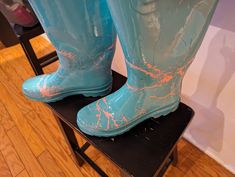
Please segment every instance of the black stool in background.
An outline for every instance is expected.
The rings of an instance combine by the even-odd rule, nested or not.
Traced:
[[[58,58],[56,52],[57,51],[54,51],[40,58],[37,58],[37,57],[30,42],[30,38],[31,39],[44,33],[44,31],[40,24],[37,25],[31,28],[27,28],[17,25],[14,26],[14,30],[19,41],[34,71],[36,75],[40,75],[44,73],[43,70],[43,68],[52,63],[58,60]]]
[[[0,34],[0,39],[6,47],[9,47],[14,45],[20,43],[33,70],[36,75],[40,75],[44,73],[43,68],[52,63],[58,60],[57,56],[56,51],[54,51],[40,58],[37,57],[32,46],[30,42],[31,39],[40,35],[44,33],[44,31],[39,22],[35,27],[33,27],[27,28],[29,27],[23,27],[19,25],[15,25],[12,27],[4,16],[0,13],[0,27],[1,25]]]

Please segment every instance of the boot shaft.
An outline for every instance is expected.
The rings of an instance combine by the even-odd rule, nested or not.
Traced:
[[[78,113],[77,124],[82,131],[90,135],[108,137],[118,135],[128,131],[139,123],[151,118],[157,118],[168,114],[176,110],[180,101],[180,94],[182,78],[186,70],[189,66],[197,50],[200,45],[215,8],[217,0],[107,0],[125,55],[128,73],[128,79],[126,84],[117,91],[81,109]]]
[[[105,0],[65,0],[67,1],[59,0],[29,0],[42,25],[47,35],[55,47],[59,56],[61,65],[65,68],[70,68],[74,66],[82,70],[86,69],[97,64],[101,60],[105,60],[104,51],[114,53],[115,47],[116,32]],[[111,59],[102,64],[111,65],[112,57],[110,57]]]
[[[79,94],[87,96],[102,96],[107,94],[111,91],[112,81],[111,65],[115,49],[115,45],[116,33],[110,13],[105,0],[29,0],[44,29],[56,49],[60,61],[60,65],[56,72],[32,78],[26,81],[23,85],[23,91],[26,96],[31,99],[44,102],[51,102],[60,100],[68,96]]]
[[[128,78],[128,82],[129,88],[133,89],[134,91],[146,88],[156,88],[161,89],[160,86],[168,85],[164,89],[172,90],[172,85],[181,80],[184,74],[191,62],[201,43],[210,21],[216,6],[218,0],[188,0],[186,1],[176,0],[112,0],[107,0],[123,49],[126,59]],[[182,84],[176,83],[180,86]]]

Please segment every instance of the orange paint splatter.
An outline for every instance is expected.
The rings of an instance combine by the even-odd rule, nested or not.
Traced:
[[[108,107],[107,101],[105,96],[103,99],[102,99],[106,106]]]
[[[96,128],[98,128],[100,124],[101,118],[101,109],[99,105],[99,99],[96,104],[96,108],[99,113],[97,114],[96,115],[97,119]]]
[[[126,117],[124,116],[122,116],[122,120],[127,124],[128,124],[128,121]]]
[[[182,68],[181,67],[178,71],[178,73],[182,78],[184,76],[184,72]]]
[[[181,67],[178,68],[176,72],[169,72],[167,73],[162,71],[161,73],[160,70],[156,68],[155,68],[158,73],[159,71],[158,76],[139,67],[132,64],[127,61],[127,64],[134,69],[136,69],[143,72],[148,75],[154,78],[159,80],[153,84],[153,85],[140,88],[138,88],[127,83],[127,87],[132,90],[135,91],[140,91],[148,89],[151,89],[162,86],[162,85],[167,83],[173,79],[178,73],[182,78],[184,75],[186,70],[192,62],[194,60],[192,59],[185,64]],[[149,68],[153,68],[155,67],[150,64],[146,64],[147,67]]]
[[[113,122],[115,127],[118,128],[119,127],[119,123],[118,125],[115,119],[112,114],[103,110],[103,112],[105,116],[108,120],[109,123],[110,118],[111,118]]]
[[[169,75],[163,75],[165,76],[161,79],[160,83],[163,83],[161,84],[165,83],[170,82],[168,81],[172,80],[173,76]]]
[[[147,63],[146,65],[149,69],[153,69],[155,71],[159,73],[161,72],[160,69],[156,68],[156,66],[151,65],[153,64]]]
[[[158,74],[155,74],[142,68],[132,64],[126,60],[126,62],[131,68],[139,71],[142,72],[147,75],[151,77],[152,78],[156,78],[154,79],[159,78]]]
[[[134,86],[132,86],[128,83],[127,82],[127,87],[132,90],[135,91],[142,91],[148,89],[153,89],[159,87],[163,84],[165,83],[163,81],[166,81],[164,80],[162,81],[157,81],[156,83],[150,86],[142,87],[143,88],[138,88]],[[169,79],[168,82],[170,81]]]
[[[42,76],[37,84],[37,87],[39,91],[43,97],[48,97],[48,98],[58,95],[60,90],[63,90],[59,87],[55,86],[53,86],[49,88],[47,87],[47,83],[48,75],[43,75],[45,76]],[[42,81],[43,83],[41,87],[41,85]]]
[[[101,100],[98,100],[96,103],[96,109],[98,112],[98,114],[96,114],[97,120],[96,127],[97,129],[100,125],[101,121],[101,115],[103,111],[104,116],[108,119],[107,123],[106,130],[110,129],[110,119],[111,119],[115,127],[117,128],[119,127],[119,123],[118,125],[114,117],[111,113],[108,112],[103,110],[100,106],[100,104],[99,106]],[[106,98],[104,97],[102,100],[105,104],[107,106],[108,106]]]
[[[75,57],[76,55],[71,52],[66,51],[62,50],[59,50],[58,53],[69,59],[75,59]]]

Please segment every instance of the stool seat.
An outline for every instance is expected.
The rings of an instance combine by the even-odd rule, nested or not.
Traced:
[[[147,177],[154,176],[158,176],[162,175],[172,161],[171,156],[176,146],[184,131],[190,122],[194,114],[193,110],[185,104],[181,103],[176,111],[166,116],[155,119],[153,118],[143,122],[125,134],[111,138],[105,138],[93,137],[85,134],[77,127],[76,120],[77,112],[83,107],[100,98],[85,97],[80,95],[65,98],[66,99],[54,103],[46,104],[52,109],[59,119],[82,136],[88,143],[83,148],[74,147],[74,142],[70,142],[76,154],[86,160],[91,161],[85,154],[85,150],[91,145],[96,148],[116,165],[122,172],[123,176]],[[126,78],[115,72],[113,72],[113,92],[117,90],[126,82]],[[105,174],[101,171],[100,175],[105,176]]]

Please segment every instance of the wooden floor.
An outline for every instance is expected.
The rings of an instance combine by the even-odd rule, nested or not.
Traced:
[[[81,168],[77,166],[74,162],[68,147],[58,127],[50,110],[41,103],[30,101],[25,98],[21,91],[21,86],[24,80],[35,75],[27,61],[22,49],[19,45],[9,48],[4,48],[0,42],[0,177],[39,177],[43,176],[54,177],[63,177],[67,176],[82,177],[99,176],[86,164]],[[185,140],[181,140],[179,144],[179,162],[177,167],[170,167],[165,176],[168,177],[232,177],[233,175],[206,155]],[[89,148],[88,153],[100,166],[110,176],[119,177],[119,170],[103,156],[93,148]],[[32,41],[33,45],[39,56],[54,49],[43,37],[39,37]],[[50,72],[56,69],[57,64],[46,68],[46,72]],[[84,143],[81,138],[77,135],[80,142]]]

